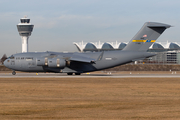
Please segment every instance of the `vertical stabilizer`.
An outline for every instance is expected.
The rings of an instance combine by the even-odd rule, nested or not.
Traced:
[[[146,22],[140,30],[132,39],[123,50],[124,51],[147,51],[149,48],[157,39],[165,30],[166,29],[172,26],[169,26],[171,25],[161,23],[151,22]]]

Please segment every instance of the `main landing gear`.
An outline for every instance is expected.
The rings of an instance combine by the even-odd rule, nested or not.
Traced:
[[[67,75],[73,75],[73,73],[67,73]],[[81,73],[75,73],[75,75],[81,75]]]
[[[73,75],[73,73],[67,73],[67,75]]]
[[[16,72],[14,71],[13,70],[12,75],[16,75]]]
[[[75,73],[75,75],[81,75],[81,73]]]

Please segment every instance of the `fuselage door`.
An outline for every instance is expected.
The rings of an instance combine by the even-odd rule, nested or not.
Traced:
[[[11,60],[11,65],[15,65],[15,60]]]
[[[27,57],[25,58],[26,62],[27,63],[29,68],[34,68],[35,66],[35,60],[34,62],[33,57]]]

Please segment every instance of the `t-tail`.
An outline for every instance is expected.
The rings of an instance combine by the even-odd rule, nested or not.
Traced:
[[[148,50],[149,48],[157,39],[167,28],[171,27],[171,25],[161,23],[151,22],[146,22],[140,30],[132,39],[123,50],[124,51],[144,51],[144,52]]]

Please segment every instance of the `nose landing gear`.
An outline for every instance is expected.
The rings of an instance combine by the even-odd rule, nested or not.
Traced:
[[[16,72],[14,71],[13,70],[12,75],[16,75]]]

